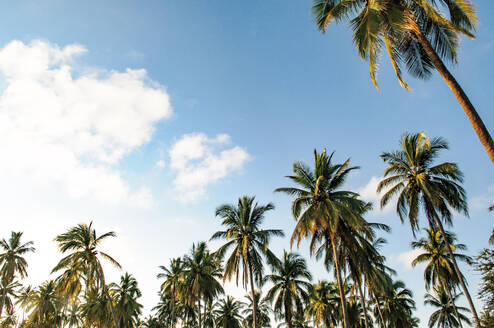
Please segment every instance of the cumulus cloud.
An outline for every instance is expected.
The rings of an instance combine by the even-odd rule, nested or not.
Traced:
[[[407,269],[412,269],[412,261],[421,254],[421,250],[415,249],[396,255],[396,261],[400,264]]]
[[[249,158],[249,155],[245,149],[238,146],[220,150],[230,143],[230,137],[225,134],[220,134],[214,138],[210,138],[206,135],[202,133],[187,134],[173,144],[169,152],[171,169],[177,173],[174,184],[179,200],[183,202],[188,202],[196,200],[204,196],[206,192],[206,187],[242,168],[245,163]]]
[[[379,177],[373,176],[366,185],[358,189],[357,193],[358,192],[362,199],[373,204],[373,209],[372,213],[376,215],[385,214],[391,212],[393,207],[390,201],[387,206],[382,209],[380,207],[380,202],[381,196],[376,192],[379,181]]]
[[[171,116],[172,112],[168,94],[162,86],[150,80],[145,69],[117,71],[76,70],[74,64],[78,56],[87,52],[86,48],[80,45],[57,46],[48,42],[36,40],[28,44],[18,41],[12,41],[0,50],[1,93],[0,98],[0,146],[4,155],[0,165],[1,174],[7,176],[23,176],[31,183],[37,182],[56,186],[64,189],[73,197],[94,197],[104,202],[117,203],[124,202],[146,207],[152,204],[151,193],[145,188],[135,191],[131,189],[118,169],[118,165],[122,158],[150,140],[156,123]]]

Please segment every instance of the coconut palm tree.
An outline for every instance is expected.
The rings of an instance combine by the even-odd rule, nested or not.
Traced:
[[[57,295],[56,288],[56,284],[52,279],[42,284],[31,293],[27,308],[29,315],[27,320],[28,324],[28,327],[57,327],[62,322],[63,318],[62,310],[63,304],[62,299]]]
[[[391,284],[391,290],[381,298],[381,304],[376,304],[376,307],[382,308],[383,315],[388,327],[399,328],[408,328],[413,327],[412,324],[415,321],[413,317],[413,310],[415,310],[415,304],[412,291],[406,288],[405,284],[401,281],[393,281]]]
[[[453,295],[452,291],[458,284],[458,279],[454,270],[453,264],[449,256],[446,245],[443,240],[441,232],[436,229],[425,229],[426,237],[412,243],[412,248],[424,251],[416,257],[412,262],[413,267],[420,263],[427,263],[424,272],[424,278],[427,290],[432,286],[441,286],[444,292],[448,295],[453,308],[457,316],[459,326],[462,327],[459,313],[456,309],[456,305],[453,299]],[[449,232],[445,232],[450,245],[454,252],[455,259],[465,262],[473,262],[473,258],[457,252],[461,250],[466,250],[465,244],[455,244],[456,236]]]
[[[428,324],[430,328],[456,328],[461,327],[461,321],[463,321],[470,325],[470,321],[465,314],[471,312],[466,308],[457,306],[455,307],[452,306],[461,295],[454,295],[452,299],[441,285],[434,288],[434,294],[428,293],[426,294],[424,304],[429,305],[437,309],[436,311],[431,314]]]
[[[117,268],[121,268],[120,264],[112,257],[108,254],[100,250],[99,247],[104,240],[116,236],[115,232],[108,232],[98,236],[91,222],[89,225],[85,224],[80,224],[71,228],[66,232],[57,236],[55,240],[58,244],[59,251],[64,254],[70,253],[62,258],[52,271],[54,273],[63,270],[73,269],[82,270],[85,278],[86,289],[94,287],[101,290],[107,298],[115,328],[120,328],[119,326],[112,299],[109,294],[101,259],[105,260]]]
[[[273,285],[267,293],[266,297],[274,306],[274,311],[278,318],[283,318],[288,328],[293,328],[292,321],[295,313],[302,313],[304,310],[304,305],[307,300],[308,296],[307,292],[311,285],[309,281],[312,279],[311,273],[309,271],[305,260],[299,254],[284,251],[283,258],[279,261],[275,261],[271,266],[271,274],[264,277],[264,282],[271,282]]]
[[[0,299],[0,307],[3,308],[5,307],[8,311],[12,311],[14,308],[14,299],[15,297],[16,299],[18,290],[22,287],[21,284],[16,281],[11,281],[10,283],[6,283],[6,280],[2,279],[0,279],[0,292],[2,296],[2,299]]]
[[[197,244],[193,244],[190,254],[184,257],[184,271],[186,291],[188,298],[187,302],[191,305],[197,304],[198,328],[202,328],[202,324],[201,301],[212,301],[215,297],[224,292],[223,288],[217,279],[221,278],[221,267],[217,257],[210,253],[205,242],[200,242]]]
[[[265,217],[265,213],[274,209],[274,205],[270,203],[266,205],[260,205],[255,201],[255,197],[242,196],[238,201],[237,205],[229,204],[222,205],[216,209],[216,216],[222,219],[222,224],[227,230],[217,232],[212,236],[211,240],[222,239],[226,239],[226,243],[217,250],[218,257],[223,258],[228,251],[232,249],[231,253],[225,264],[224,277],[224,281],[231,280],[235,275],[237,284],[240,278],[245,289],[250,282],[251,293],[253,298],[255,293],[254,280],[261,281],[263,270],[263,256],[267,258],[268,262],[274,261],[275,257],[269,249],[269,242],[272,236],[284,236],[282,230],[272,229],[262,229],[262,225]],[[256,316],[257,311],[255,301],[253,304],[253,327],[258,328]]]
[[[386,49],[399,82],[406,90],[410,89],[401,76],[402,66],[406,66],[409,73],[417,78],[426,79],[431,75],[435,67],[453,93],[466,114],[493,164],[494,162],[494,143],[488,131],[468,97],[446,66],[445,61],[456,62],[460,33],[472,37],[478,20],[473,3],[468,0],[388,0],[372,1],[350,0],[314,0],[313,12],[318,28],[324,33],[330,23],[349,19],[353,30],[353,39],[361,58],[369,61],[371,80],[377,89],[376,74],[379,56],[383,48]],[[446,8],[449,19],[441,12],[441,8]]]
[[[121,277],[119,285],[114,283],[110,284],[109,291],[115,303],[115,309],[119,323],[120,328],[132,328],[136,326],[136,323],[142,310],[142,305],[137,301],[142,295],[136,279],[131,274],[126,273]]]
[[[159,273],[157,277],[164,280],[161,286],[161,291],[170,297],[171,311],[171,326],[172,328],[176,326],[175,306],[177,299],[179,295],[180,284],[183,284],[184,276],[184,271],[183,262],[181,258],[175,258],[170,261],[169,269],[164,266],[159,267],[163,272]]]
[[[33,242],[31,241],[24,243],[22,241],[23,232],[12,232],[8,241],[3,238],[0,242],[0,248],[2,252],[0,255],[0,277],[3,288],[2,289],[0,304],[0,317],[2,316],[3,308],[6,301],[7,293],[9,289],[7,288],[14,280],[17,274],[21,279],[25,278],[28,274],[27,272],[28,264],[24,257],[26,254],[34,252]]]
[[[291,238],[291,245],[296,240],[298,245],[302,238],[311,236],[311,256],[319,242],[327,240],[331,246],[328,250],[333,258],[336,278],[339,286],[344,328],[350,328],[346,308],[346,304],[343,292],[343,279],[341,273],[342,268],[339,261],[338,248],[341,241],[340,236],[341,227],[343,223],[358,231],[365,228],[369,225],[362,216],[369,204],[359,199],[357,193],[341,189],[350,172],[359,168],[350,166],[350,159],[341,164],[332,164],[333,153],[328,156],[325,150],[320,154],[314,149],[314,168],[312,169],[303,163],[297,162],[293,164],[293,176],[288,176],[298,187],[278,188],[274,192],[284,192],[296,198],[292,203],[292,213],[297,223]]]
[[[393,197],[397,195],[396,210],[402,222],[408,220],[414,235],[420,228],[418,219],[419,211],[422,207],[430,227],[437,227],[442,235],[461,286],[470,306],[477,328],[480,328],[479,319],[465,280],[462,276],[445,233],[443,221],[452,226],[452,210],[468,215],[468,209],[465,192],[461,184],[463,180],[463,174],[455,163],[447,162],[436,164],[435,162],[441,150],[448,149],[448,144],[443,138],[427,138],[424,132],[413,134],[405,134],[401,140],[401,150],[382,153],[381,158],[389,165],[385,170],[383,179],[378,185],[377,192],[385,192],[381,199],[381,207],[385,207]]]
[[[271,305],[265,297],[261,297],[261,292],[257,289],[254,294],[254,300],[251,293],[246,294],[245,298],[249,301],[243,304],[243,309],[242,314],[244,317],[244,322],[243,327],[248,328],[253,326],[253,311],[252,313],[254,307],[253,303],[256,302],[256,307],[257,311],[256,315],[257,323],[260,328],[264,328],[271,327],[271,320],[270,316],[272,312]]]
[[[218,301],[214,306],[214,314],[216,323],[216,327],[221,328],[241,328],[242,317],[240,313],[242,308],[242,303],[235,300],[232,296],[228,296],[223,299]]]
[[[339,293],[337,284],[323,280],[311,286],[308,293],[309,298],[306,310],[306,318],[311,319],[315,327],[320,328],[331,328],[336,326],[341,319],[339,297]]]
[[[86,290],[82,298],[82,302],[80,306],[80,314],[83,319],[83,327],[102,327],[106,328],[111,326],[116,324],[112,316],[110,307],[110,303],[113,303],[113,300],[108,298],[105,292],[100,288],[95,287],[91,287],[87,290]]]

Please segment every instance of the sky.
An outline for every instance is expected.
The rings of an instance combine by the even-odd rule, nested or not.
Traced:
[[[108,279],[116,282],[125,271],[135,275],[143,292],[142,302],[146,316],[158,300],[158,267],[187,252],[195,241],[208,240],[220,227],[220,219],[213,216],[216,206],[235,202],[241,195],[254,195],[261,204],[273,202],[277,208],[266,216],[265,227],[283,229],[288,237],[294,228],[289,196],[272,193],[275,188],[290,185],[286,178],[295,160],[311,164],[313,149],[335,151],[335,159],[340,162],[348,158],[361,168],[351,176],[346,186],[376,205],[368,220],[390,224],[393,232],[382,236],[389,241],[383,249],[389,264],[414,292],[421,327],[425,327],[431,310],[423,306],[423,267],[411,268],[410,261],[415,255],[409,244],[414,239],[408,226],[401,224],[392,207],[379,210],[375,188],[385,167],[378,154],[396,149],[402,133],[424,131],[429,137],[442,136],[450,142],[450,150],[443,153],[440,160],[457,162],[464,173],[471,217],[456,215],[453,230],[469,248],[468,255],[474,255],[486,245],[494,221],[487,209],[494,199],[494,177],[492,165],[455,98],[437,74],[425,82],[405,75],[412,92],[400,88],[387,58],[383,55],[378,76],[380,91],[375,90],[369,78],[368,65],[357,56],[347,24],[332,25],[324,36],[318,32],[310,13],[311,1],[301,1],[97,1],[27,0],[0,3],[0,126],[0,215],[2,222],[1,238],[7,238],[11,231],[24,231],[24,239],[35,241],[36,253],[29,256],[29,283],[38,284],[51,277],[49,272],[61,257],[52,238],[74,225],[92,221],[98,233],[114,231],[119,235],[102,246],[122,264],[123,272],[107,266]],[[447,63],[473,102],[488,128],[494,123],[492,87],[494,44],[494,2],[478,0],[475,4],[481,21],[474,40],[462,38],[458,64]],[[462,265],[473,294],[477,295],[479,276],[472,269]],[[332,279],[319,262],[308,260],[316,279]],[[272,248],[278,254],[290,247],[288,238],[273,239]],[[245,292],[229,284],[226,291],[240,298]],[[308,258],[305,244],[297,252]],[[210,243],[213,251],[219,244]]]

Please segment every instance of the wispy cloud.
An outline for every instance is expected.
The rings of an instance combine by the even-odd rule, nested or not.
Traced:
[[[376,190],[380,180],[377,176],[372,176],[368,183],[357,190],[362,199],[373,204],[373,209],[371,214],[376,216],[386,214],[392,211],[393,207],[391,203],[388,203],[388,205],[382,209],[380,207],[380,203],[381,195],[378,194]]]
[[[210,138],[206,135],[202,133],[186,134],[176,142],[171,148],[169,152],[170,158],[170,168],[177,173],[174,183],[178,199],[183,202],[191,202],[205,196],[207,186],[212,184],[236,171],[240,170],[250,157],[244,148],[237,146],[221,150],[221,149],[230,144],[230,137],[225,134],[218,135],[214,138]]]

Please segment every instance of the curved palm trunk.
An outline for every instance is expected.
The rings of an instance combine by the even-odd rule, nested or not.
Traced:
[[[457,275],[461,285],[464,293],[467,299],[473,316],[476,324],[476,328],[481,328],[480,321],[477,314],[476,309],[474,305],[470,294],[462,275],[458,267],[456,259],[453,253],[449,242],[446,237],[446,235],[441,221],[436,215],[435,220],[441,232],[443,239],[445,242],[450,256],[454,266],[455,271]]]
[[[343,318],[344,328],[349,328],[350,326],[348,319],[348,315],[347,311],[346,302],[344,295],[344,289],[342,280],[341,275],[341,271],[340,269],[338,256],[336,248],[336,242],[334,236],[331,236],[332,251],[333,253],[335,270],[336,272],[338,286],[339,288],[340,300],[342,308]]]
[[[253,328],[257,328],[257,304],[255,296],[255,292],[253,272],[251,263],[249,258],[248,262],[250,279],[251,292],[253,303]]]
[[[452,294],[450,286],[446,285],[445,281],[443,279],[442,283],[444,288],[448,294],[448,296],[453,307],[454,312],[456,317],[457,317],[459,325],[460,328],[464,328],[462,326],[461,319],[457,310],[457,308]]]
[[[489,132],[465,92],[453,76],[446,67],[428,40],[423,34],[420,28],[415,21],[411,20],[413,34],[412,35],[417,42],[422,46],[437,70],[443,78],[450,89],[451,89],[457,100],[463,109],[475,131],[480,141],[484,147],[492,163],[494,164],[494,143]],[[477,325],[478,327],[478,319],[475,315]]]
[[[386,322],[385,322],[383,314],[379,304],[379,300],[375,293],[372,291],[370,291],[370,295],[371,293],[373,297],[376,304],[376,305],[380,319],[382,323],[382,327],[384,328],[387,328]]]
[[[365,328],[369,328],[369,324],[368,320],[367,311],[366,301],[363,294],[362,287],[360,281],[360,279],[355,280],[356,285],[357,283],[360,298],[361,300],[364,312],[364,318]]]

